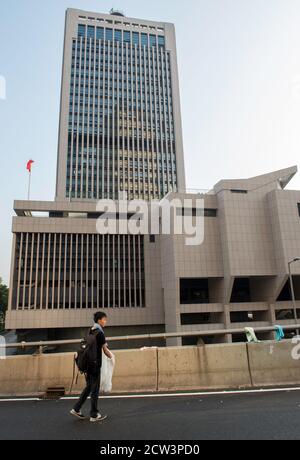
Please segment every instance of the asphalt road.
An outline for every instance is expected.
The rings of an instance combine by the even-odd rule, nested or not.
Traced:
[[[69,411],[75,402],[70,400],[50,401],[29,401],[5,402],[0,400],[0,440],[7,440],[98,440],[129,440],[227,440],[250,439],[295,440],[300,438],[300,391],[241,394],[193,396],[188,395],[156,398],[104,399],[100,402],[101,412],[109,415],[109,420],[100,424],[92,424],[88,421],[78,421],[70,416]]]

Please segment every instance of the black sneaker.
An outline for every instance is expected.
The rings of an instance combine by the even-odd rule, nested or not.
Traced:
[[[73,409],[70,412],[70,414],[81,420],[85,420],[87,418],[80,412],[82,411],[78,412]]]

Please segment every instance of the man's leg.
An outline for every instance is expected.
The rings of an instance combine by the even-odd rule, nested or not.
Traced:
[[[77,413],[79,412],[89,396],[91,392],[91,386],[92,376],[89,374],[87,374],[86,379],[86,386],[81,395],[80,398],[74,407],[74,409]]]
[[[99,414],[98,407],[98,403],[100,388],[100,380],[101,370],[100,368],[94,371],[96,372],[92,375],[91,380],[91,417],[94,418]]]

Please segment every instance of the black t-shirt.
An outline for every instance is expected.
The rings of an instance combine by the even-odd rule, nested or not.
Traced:
[[[97,334],[97,365],[101,367],[102,365],[102,351],[103,347],[106,343],[106,338],[104,332],[100,331]]]

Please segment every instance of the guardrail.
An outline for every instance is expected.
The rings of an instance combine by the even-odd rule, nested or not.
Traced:
[[[245,328],[241,329],[232,329],[210,330],[204,331],[182,332],[158,334],[132,335],[128,336],[111,337],[107,338],[107,342],[114,342],[134,340],[149,340],[192,337],[198,337],[222,335],[235,334],[241,334],[245,333]],[[79,345],[84,342],[84,339],[71,339],[73,340],[49,341],[25,342],[5,344],[0,344],[0,349],[4,348],[9,349],[16,348],[20,349],[31,348],[38,348],[41,354],[45,348],[66,345]],[[272,326],[268,327],[254,328],[255,333],[272,332],[276,332],[276,326]],[[294,325],[290,325],[282,326],[282,329],[287,331],[300,330],[300,324],[296,324]]]

